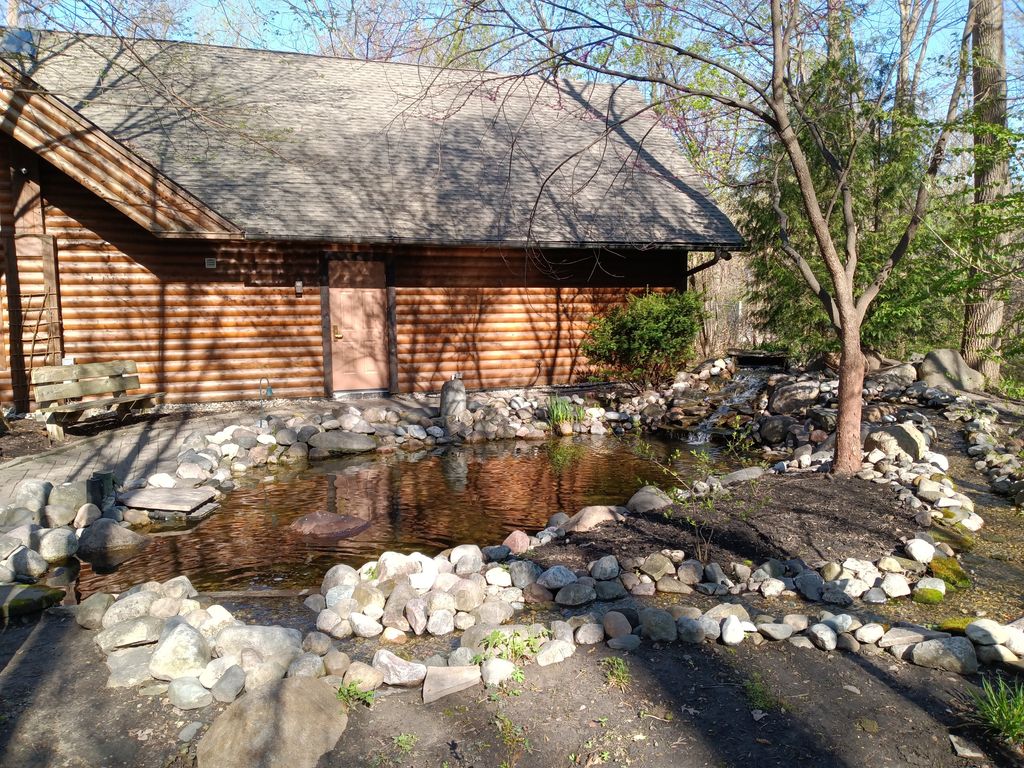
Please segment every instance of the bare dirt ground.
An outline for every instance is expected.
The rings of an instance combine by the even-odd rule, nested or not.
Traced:
[[[867,656],[802,650],[783,643],[755,648],[748,643],[734,650],[718,646],[646,648],[624,656],[631,676],[624,690],[608,686],[600,660],[614,654],[603,647],[581,649],[568,661],[546,668],[528,665],[524,684],[489,694],[481,686],[423,706],[417,692],[398,691],[379,696],[371,707],[354,710],[340,744],[320,761],[321,768],[360,766],[463,766],[471,768],[585,766],[820,766],[825,767],[1014,765],[1013,760],[962,720],[965,684],[960,677],[899,663],[887,655]],[[79,629],[66,609],[54,609],[40,620],[6,628],[0,635],[0,767],[27,768],[143,766],[183,768],[194,765],[195,743],[178,742],[178,732],[191,722],[211,723],[221,705],[196,712],[176,712],[165,699],[105,688],[106,669],[89,633]],[[988,760],[965,761],[952,755],[949,732],[980,742],[990,751]],[[755,721],[756,708],[767,713]]]

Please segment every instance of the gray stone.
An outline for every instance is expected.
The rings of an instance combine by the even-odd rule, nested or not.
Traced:
[[[482,682],[480,666],[476,665],[461,665],[445,667],[433,666],[427,668],[422,691],[423,701],[426,705],[447,696],[475,686]],[[453,663],[450,657],[449,664]]]
[[[614,650],[629,651],[635,651],[640,647],[641,639],[639,636],[633,634],[611,639],[607,642],[607,647]]]
[[[168,597],[184,599],[191,599],[197,597],[198,593],[187,576],[181,575],[165,581],[160,587],[160,591],[164,596]]]
[[[376,637],[382,634],[384,629],[383,625],[368,616],[354,611],[348,618],[352,628],[353,634],[358,637],[369,638]]]
[[[927,640],[914,645],[911,652],[913,663],[919,666],[950,671],[965,675],[977,672],[978,662],[974,647],[970,640],[964,637],[948,637],[939,639]]]
[[[318,678],[322,677],[327,673],[321,656],[315,653],[309,652],[304,652],[294,659],[287,668],[286,677],[297,677]]]
[[[881,624],[875,623],[868,623],[855,630],[854,635],[857,640],[862,643],[873,644],[878,642],[885,633],[885,629]]]
[[[76,610],[76,622],[85,629],[93,630],[102,628],[102,620],[103,616],[114,601],[113,595],[98,592],[91,595],[80,603]]]
[[[307,634],[303,640],[301,648],[305,652],[313,653],[319,656],[325,656],[332,648],[332,641],[329,636],[321,632],[314,631]]]
[[[437,636],[446,635],[454,631],[454,612],[447,610],[439,610],[431,614],[426,626],[426,630],[429,634]]]
[[[911,645],[934,639],[942,639],[950,637],[948,633],[934,631],[921,627],[893,627],[884,634],[878,641],[878,645],[883,648],[895,646]]]
[[[325,655],[323,659],[325,670],[328,675],[343,676],[351,664],[351,659],[347,654],[339,650],[332,650]]]
[[[959,351],[951,349],[937,349],[927,354],[922,362],[918,367],[918,379],[930,387],[939,387],[946,385],[956,389],[973,392],[983,392],[985,383],[984,376],[980,373],[969,367]]]
[[[45,573],[48,567],[47,561],[37,552],[26,547],[22,547],[9,556],[5,563],[16,575],[35,579]]]
[[[727,487],[751,481],[760,477],[764,474],[764,470],[760,467],[753,466],[734,471],[725,475],[720,478],[720,482],[723,487]]]
[[[692,586],[701,582],[704,578],[704,566],[700,561],[691,559],[683,562],[677,567],[676,576],[681,583]]]
[[[338,586],[349,586],[354,587],[360,583],[359,575],[355,569],[345,564],[337,564],[328,570],[323,579],[321,589],[321,594],[327,595],[330,590]]]
[[[913,461],[920,461],[928,451],[927,438],[914,426],[910,424],[897,424],[870,433],[864,442],[864,449],[869,452],[876,449],[881,450],[891,455],[894,447],[898,450],[910,456]]]
[[[811,642],[819,649],[825,651],[831,651],[835,649],[837,644],[837,634],[831,627],[823,623],[819,623],[813,625],[807,629],[806,633]]]
[[[542,667],[561,662],[573,655],[575,652],[575,646],[570,642],[563,640],[551,639],[542,644],[535,658],[536,663]]]
[[[340,709],[337,699],[330,689],[318,681],[306,678],[289,678],[262,687],[235,701],[216,719],[199,743],[197,751],[198,768],[314,768],[322,755],[333,749],[347,726],[347,717]]]
[[[277,658],[282,659],[284,667],[301,652],[302,635],[298,630],[276,626],[242,626],[232,625],[224,628],[217,634],[215,644],[217,655],[222,656],[228,655],[241,656],[242,650],[249,648],[255,651],[265,660]]]
[[[78,540],[74,532],[69,528],[55,528],[48,531],[41,537],[38,552],[48,563],[61,562],[76,554],[78,546]]]
[[[627,509],[634,514],[641,514],[659,511],[674,504],[672,499],[662,490],[654,486],[643,486],[629,500],[626,505]]]
[[[559,590],[570,584],[576,583],[577,579],[576,575],[569,569],[560,565],[556,565],[543,572],[537,579],[536,583],[545,588],[554,591]]]
[[[200,632],[186,623],[179,623],[161,638],[150,661],[149,672],[157,680],[172,680],[183,677],[199,677],[210,660],[210,650],[207,642]]]
[[[105,654],[119,648],[151,644],[156,643],[160,638],[164,622],[159,619],[148,616],[144,616],[125,621],[103,629],[95,636],[95,642]]]
[[[964,633],[974,644],[986,646],[1006,644],[1009,640],[1011,632],[1009,628],[989,619],[979,619],[967,625]]]
[[[605,638],[605,632],[602,624],[592,623],[586,623],[576,629],[574,639],[577,645],[591,645],[603,642]]]
[[[92,561],[117,556],[118,553],[135,551],[143,548],[149,544],[149,538],[119,525],[114,521],[107,518],[101,518],[83,530],[79,541],[78,554],[81,558]]]
[[[757,625],[757,629],[762,635],[771,640],[780,641],[787,639],[793,635],[794,628],[788,624],[784,623],[762,623]]]
[[[50,493],[53,487],[52,483],[44,480],[26,479],[19,484],[13,498],[13,506],[27,509],[33,512],[41,512],[48,503]]]
[[[643,562],[640,566],[640,570],[648,575],[656,581],[666,574],[674,573],[676,567],[668,557],[660,553],[652,553]]]
[[[189,710],[203,708],[213,703],[213,698],[210,692],[202,686],[196,677],[180,677],[171,681],[168,687],[168,697],[172,705],[183,710]]]
[[[652,642],[674,642],[677,637],[676,621],[668,611],[654,608],[647,608],[639,612],[640,625],[644,637]]]
[[[509,572],[513,586],[522,589],[535,582],[541,571],[539,567],[531,561],[523,560],[509,562]]]
[[[594,587],[597,598],[604,601],[616,600],[626,596],[628,594],[620,581],[616,580],[602,581],[597,582]]]
[[[485,599],[486,595],[484,588],[476,582],[468,579],[461,579],[448,591],[455,600],[457,610],[465,612],[470,612],[482,605]]]
[[[149,662],[152,655],[152,646],[140,646],[115,650],[107,656],[106,661],[110,674],[106,683],[106,687],[111,688],[136,687],[152,680],[149,670]]]
[[[329,455],[342,455],[363,453],[373,451],[378,447],[376,441],[369,435],[336,430],[327,432],[319,432],[310,438],[309,446]]]
[[[152,606],[160,597],[160,593],[144,590],[130,594],[123,594],[107,609],[102,619],[102,626],[106,628],[130,619],[148,615]]]
[[[614,555],[606,555],[593,563],[590,568],[590,575],[597,580],[610,580],[618,577],[620,570],[618,561]]]
[[[555,596],[555,602],[560,605],[571,606],[578,606],[593,601],[596,597],[596,593],[593,587],[588,584],[580,583],[573,583],[565,586],[559,590]]]
[[[906,596],[911,594],[911,589],[908,581],[906,577],[898,573],[888,573],[882,578],[881,588],[889,598],[896,598]]]
[[[404,660],[386,649],[378,649],[373,656],[372,666],[382,673],[384,683],[388,685],[409,687],[420,685],[424,680],[427,670],[425,665]]]
[[[591,530],[601,524],[612,522],[618,522],[625,519],[626,508],[596,505],[583,508],[569,519],[562,527],[567,532],[583,533]]]
[[[678,641],[686,643],[697,644],[701,643],[705,640],[706,634],[704,627],[699,619],[684,616],[680,616],[676,621]]]
[[[819,389],[818,383],[813,381],[805,381],[784,385],[777,388],[772,394],[769,401],[769,411],[774,414],[787,414],[806,409],[813,405],[817,400]]]

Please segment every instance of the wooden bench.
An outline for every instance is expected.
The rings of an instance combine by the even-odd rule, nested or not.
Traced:
[[[52,441],[61,442],[65,439],[64,426],[76,423],[88,410],[101,409],[113,412],[120,418],[135,410],[149,408],[164,397],[164,393],[126,394],[132,390],[141,389],[137,366],[134,361],[113,361],[115,362],[77,365],[39,367],[32,371],[32,382],[35,401],[39,412],[44,414],[47,431]]]

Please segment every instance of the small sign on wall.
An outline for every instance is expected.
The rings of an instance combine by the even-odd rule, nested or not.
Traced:
[[[205,257],[205,267],[208,269],[216,269],[217,265],[217,261],[216,257]]]

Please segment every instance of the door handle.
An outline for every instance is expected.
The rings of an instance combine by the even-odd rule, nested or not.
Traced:
[[[344,335],[339,325],[333,325],[332,328],[333,340],[339,340],[343,339]]]

